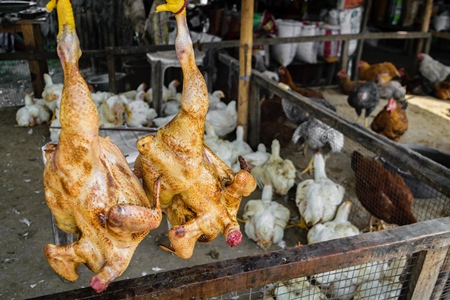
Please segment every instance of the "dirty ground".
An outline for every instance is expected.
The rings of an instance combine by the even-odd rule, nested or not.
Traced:
[[[43,249],[46,244],[53,243],[50,212],[45,202],[42,177],[43,167],[41,147],[49,141],[48,124],[30,128],[14,128],[16,107],[0,108],[0,132],[2,136],[0,147],[1,182],[0,211],[0,229],[2,233],[0,241],[0,299],[22,299],[66,291],[89,286],[89,280],[92,274],[84,265],[79,267],[80,278],[75,282],[64,282],[51,268],[44,257]],[[264,253],[261,249],[244,235],[243,243],[234,248],[228,247],[222,235],[208,244],[197,244],[192,259],[182,260],[158,248],[157,243],[162,242],[167,243],[167,224],[164,218],[160,227],[149,234],[140,244],[127,270],[118,280],[139,277],[143,275],[244,256]],[[450,153],[450,103],[432,98],[413,97],[408,108],[409,129],[400,142],[405,143],[414,143],[433,147]],[[354,110],[348,106],[345,96],[334,90],[326,90],[325,97],[336,105],[338,113],[351,120],[355,120]],[[340,177],[339,180],[351,187],[353,174],[349,166],[331,165],[326,169],[331,178]],[[294,247],[298,242],[306,244],[305,231],[293,226],[285,231],[285,240],[287,247]],[[298,212],[292,199],[276,199],[291,209],[291,220],[298,220]],[[243,201],[238,217],[241,217],[245,202],[251,199],[259,199],[261,191],[257,190]],[[367,220],[363,211],[357,211],[356,204],[352,211],[357,213],[363,220]],[[386,104],[386,100],[381,100],[379,107],[373,112],[372,117]],[[280,250],[278,245],[273,245],[267,251]],[[281,152],[284,159],[288,154],[286,150]],[[354,196],[349,195],[351,201],[357,202]],[[364,227],[364,222],[359,222],[358,227]],[[297,153],[289,153],[294,158]],[[306,160],[298,163],[305,165]],[[244,232],[244,224],[240,227]]]

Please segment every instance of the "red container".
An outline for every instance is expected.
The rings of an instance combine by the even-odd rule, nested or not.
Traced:
[[[319,52],[322,57],[328,62],[336,62],[339,54],[340,45],[340,41],[324,41]],[[320,30],[322,36],[323,35],[339,35],[340,33],[340,26],[336,25],[323,25]]]

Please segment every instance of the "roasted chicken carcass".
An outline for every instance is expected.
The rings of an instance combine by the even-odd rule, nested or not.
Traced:
[[[110,282],[123,273],[127,267],[137,246],[150,230],[159,226],[162,216],[159,201],[160,179],[156,180],[153,188],[154,194],[150,195],[152,206],[139,180],[133,173],[120,149],[107,138],[98,135],[99,117],[87,85],[79,72],[78,63],[81,52],[75,26],[70,0],[55,0],[46,5],[50,11],[57,7],[59,19],[59,29],[57,49],[63,69],[65,78],[60,110],[61,131],[58,144],[51,143],[44,146],[46,163],[44,173],[44,181],[46,201],[55,218],[56,224],[62,231],[79,235],[78,241],[68,245],[56,245],[50,244],[45,247],[45,254],[50,265],[59,275],[70,281],[78,279],[77,266],[84,263],[91,270],[96,273],[90,281],[92,288],[98,292],[105,290]],[[80,111],[85,112],[81,117]]]
[[[149,135],[138,139],[137,146],[140,154],[136,160],[135,173],[142,178],[145,191],[150,196],[154,194],[154,183],[161,175],[161,187],[160,194],[161,206],[172,226],[168,233],[171,245],[159,245],[163,249],[173,253],[182,258],[191,258],[196,242],[208,242],[216,238],[221,233],[225,234],[227,245],[235,246],[241,242],[242,236],[236,217],[242,196],[248,196],[256,187],[256,181],[250,173],[244,160],[240,158],[241,170],[236,174],[204,144],[204,125],[209,104],[208,93],[205,81],[195,62],[194,52],[186,21],[186,2],[182,0],[173,0],[157,7],[157,11],[174,11],[177,24],[176,52],[183,72],[184,80],[180,112],[154,135]]]

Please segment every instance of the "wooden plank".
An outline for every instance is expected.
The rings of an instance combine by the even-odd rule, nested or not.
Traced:
[[[346,119],[334,112],[324,109],[309,99],[291,91],[287,91],[272,83],[272,81],[263,76],[258,72],[254,71],[253,78],[257,84],[285,99],[294,103],[302,109],[320,120],[330,126],[341,132],[346,136],[357,142],[366,148],[390,161],[394,161],[398,167],[410,171],[414,176],[435,188],[446,196],[450,197],[450,170],[439,164],[427,158],[422,156],[411,150],[382,136],[376,134],[367,128]]]
[[[151,75],[152,97],[152,106],[155,110],[157,112],[158,116],[162,116],[162,93],[164,80],[162,72],[162,66],[161,61],[149,61],[151,64]]]
[[[411,278],[409,282],[409,288],[406,297],[407,300],[417,300],[430,299],[442,265],[443,264],[449,247],[444,248],[433,250],[425,250],[420,252],[416,263],[412,271]]]
[[[247,140],[248,140],[250,146],[256,149],[260,141],[260,90],[258,86],[252,81],[251,86],[251,94],[249,100],[249,121],[248,136]]]
[[[249,101],[250,81],[250,77],[252,70],[251,62],[252,60],[253,36],[253,30],[254,0],[242,0],[241,17],[240,39],[239,54],[239,76],[238,91],[237,112],[238,116],[237,120],[237,124],[243,127],[244,131],[244,139],[247,139],[248,123],[248,111]]]
[[[261,44],[265,44],[269,45],[289,43],[305,42],[314,41],[328,41],[349,40],[356,39],[360,40],[371,39],[420,39],[427,38],[432,34],[427,32],[380,32],[378,33],[364,33],[352,34],[330,35],[308,36],[295,37],[277,38],[263,38],[254,40],[254,45]]]
[[[424,14],[422,20],[421,31],[424,32],[428,32],[429,28],[430,21],[433,8],[433,0],[427,0],[426,2]],[[416,54],[417,54],[423,51],[423,44],[424,44],[423,40],[419,40],[417,46]]]
[[[108,55],[107,58],[108,73],[109,87],[109,91],[113,93],[118,93],[117,87],[117,83],[115,75],[115,60],[113,55]]]
[[[4,53],[0,53],[0,61],[7,60],[42,60],[55,59],[59,59],[56,51],[54,52],[43,51],[41,52],[24,52]],[[107,56],[107,52],[103,50],[82,50],[82,58],[87,57],[103,57]]]
[[[34,298],[35,299],[159,299],[190,299],[211,297],[235,291],[243,290],[262,286],[266,284],[307,275],[311,275],[370,262],[384,261],[402,255],[433,249],[447,247],[450,243],[450,218],[443,218],[423,222],[388,230],[370,233],[282,250],[264,253],[264,254],[233,259],[144,276],[139,278],[113,282],[104,293],[97,294],[91,288],[87,288]]]
[[[349,62],[348,54],[349,40],[343,40],[342,43],[340,59],[340,66],[339,64],[340,69],[348,70],[348,60]],[[327,81],[328,86],[331,82],[332,81]],[[335,72],[332,73],[334,74],[331,74],[333,77]]]
[[[439,32],[433,31],[432,34],[433,37],[445,39],[450,39],[450,33],[448,32]]]
[[[432,297],[429,299],[436,300],[442,299],[443,294],[450,275],[450,247],[447,251],[446,258],[442,266],[434,287]]]
[[[253,45],[263,45],[267,46],[276,44],[301,42],[316,41],[339,40],[349,40],[356,39],[360,40],[369,39],[417,39],[426,38],[431,35],[431,33],[423,32],[403,32],[399,33],[393,32],[382,32],[378,33],[372,33],[346,34],[333,36],[333,35],[312,36],[283,38],[261,38],[253,40]],[[144,54],[148,52],[166,51],[175,49],[174,45],[149,45],[145,46],[121,47],[106,47],[105,50],[117,56],[125,55]],[[240,46],[240,40],[226,40],[226,41],[202,43],[198,44],[198,50],[205,51],[210,48],[214,48],[218,47],[223,48],[235,48]]]
[[[359,40],[358,44],[355,57],[353,61],[351,73],[351,79],[355,80],[357,78],[358,74],[358,67],[357,65],[361,58],[364,44],[364,40]],[[365,6],[364,17],[361,25],[360,30],[361,33],[365,33],[365,29],[367,28],[367,24],[370,16],[370,13],[372,9],[372,0],[366,0],[365,2]],[[346,70],[347,72],[350,70]]]

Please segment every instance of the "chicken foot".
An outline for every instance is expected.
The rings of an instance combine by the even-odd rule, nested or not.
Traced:
[[[313,174],[314,164],[314,155],[310,160],[306,168],[299,173],[302,175],[306,173],[309,172],[311,176]]]

